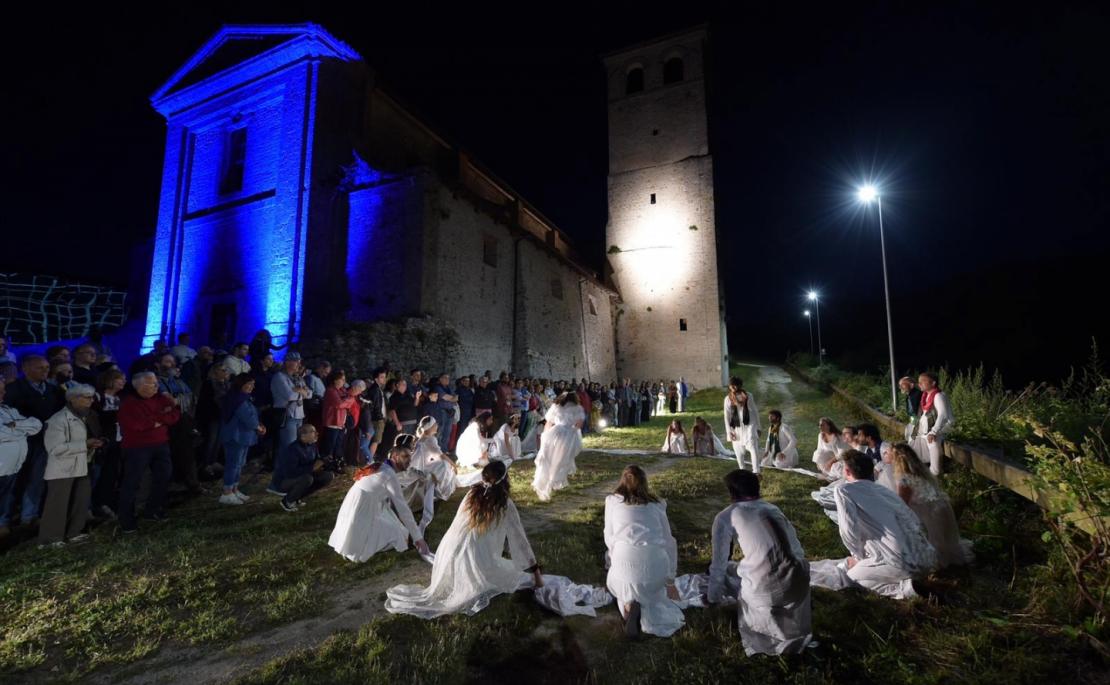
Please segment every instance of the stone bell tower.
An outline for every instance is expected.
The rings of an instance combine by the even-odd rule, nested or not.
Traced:
[[[622,297],[616,320],[618,373],[636,379],[676,379],[681,376],[698,388],[724,385],[728,372],[723,298],[718,276],[712,157],[709,146],[706,98],[707,30],[702,27],[613,52],[604,57],[608,86],[609,151],[607,249],[613,277]]]

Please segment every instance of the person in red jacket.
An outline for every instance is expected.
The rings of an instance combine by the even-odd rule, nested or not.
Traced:
[[[323,404],[323,422],[326,431],[324,447],[320,456],[324,458],[333,457],[341,458],[341,451],[342,437],[347,427],[347,421],[350,410],[357,403],[357,395],[350,394],[346,387],[346,376],[343,370],[339,369],[332,372],[327,378]]]
[[[143,519],[162,522],[165,518],[164,507],[166,490],[172,470],[169,442],[169,427],[177,423],[181,417],[181,411],[175,399],[167,393],[159,394],[157,378],[153,372],[140,372],[131,380],[135,392],[122,399],[117,419],[122,438],[121,445],[125,465],[123,482],[120,493],[118,514],[121,530],[125,533],[134,533],[137,529],[134,506],[137,493],[144,473],[149,468],[151,472],[150,492],[144,508]]]

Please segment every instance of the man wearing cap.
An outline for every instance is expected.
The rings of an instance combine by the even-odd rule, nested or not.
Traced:
[[[267,493],[285,495],[279,488],[283,478],[281,466],[284,462],[284,454],[291,444],[297,440],[298,432],[305,419],[304,401],[312,397],[313,393],[304,380],[302,366],[302,357],[297,351],[286,353],[281,369],[273,375],[270,381],[270,388],[273,398],[273,408],[283,411],[278,431],[274,469]]]

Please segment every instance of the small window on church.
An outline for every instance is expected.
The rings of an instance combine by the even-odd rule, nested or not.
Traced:
[[[485,235],[483,238],[483,261],[487,266],[496,267],[498,263],[497,258],[498,257],[497,240],[493,236]]]
[[[590,315],[597,316],[596,299],[592,296],[588,296],[588,310]]]
[[[243,185],[246,151],[247,131],[246,127],[240,127],[229,132],[227,139],[227,146],[225,150],[225,156],[219,191],[224,194],[240,191]]]
[[[551,281],[551,296],[556,299],[563,300],[563,285],[561,279],[557,278],[553,278]]]
[[[650,194],[650,204],[654,205],[655,203],[656,205],[656,195],[657,194],[654,193]]]
[[[652,136],[658,136],[659,132],[659,129],[653,129],[652,132]]]
[[[679,330],[683,332],[688,330],[687,324],[687,320],[684,318],[680,318],[679,323]]]
[[[672,57],[665,62],[664,69],[664,84],[669,84],[679,82],[684,80],[684,64],[682,59],[678,57]]]
[[[626,94],[631,94],[640,92],[644,90],[644,73],[643,69],[639,67],[635,67],[628,72],[626,76]]]

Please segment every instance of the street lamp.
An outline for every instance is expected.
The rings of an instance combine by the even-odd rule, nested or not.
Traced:
[[[890,361],[890,379],[892,399],[892,411],[897,414],[897,385],[893,344],[892,321],[886,258],[881,203],[881,198],[877,189],[872,184],[866,184],[859,189],[858,196],[861,202],[869,205],[873,200],[877,206],[881,250],[888,333],[888,342]]]
[[[809,331],[810,346],[811,356],[814,350],[813,341],[813,324],[810,310],[806,309],[803,313],[807,320]]]
[[[818,337],[818,346],[819,364],[823,364],[823,357],[824,351],[821,332],[819,300],[817,291],[808,291],[807,298],[815,303]]]

